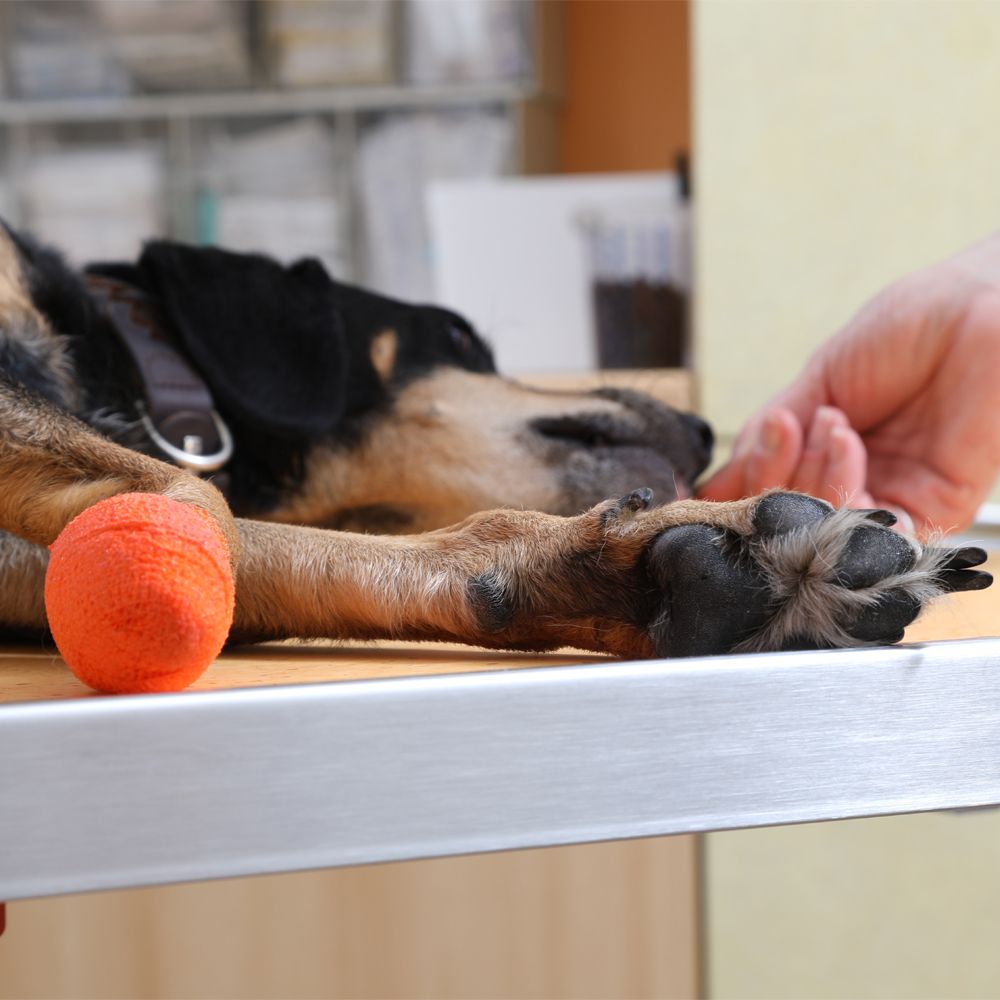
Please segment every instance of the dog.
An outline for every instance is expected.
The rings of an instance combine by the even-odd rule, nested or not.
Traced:
[[[931,549],[890,530],[892,514],[834,509],[820,500],[782,491],[723,504],[692,500],[695,481],[709,461],[713,437],[705,422],[625,389],[583,393],[539,391],[499,376],[488,345],[464,318],[439,307],[409,305],[336,281],[312,258],[286,266],[264,256],[152,240],[135,261],[71,269],[57,253],[4,225],[0,230],[0,621],[8,633],[46,629],[43,590],[48,547],[74,515],[122,491],[155,492],[208,511],[228,540],[236,581],[233,642],[308,637],[446,640],[486,647],[539,651],[568,646],[630,658],[894,643],[923,606],[943,592],[986,587],[982,549]]]

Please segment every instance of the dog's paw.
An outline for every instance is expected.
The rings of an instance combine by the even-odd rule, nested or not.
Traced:
[[[752,530],[744,534],[696,523],[670,528],[658,537],[649,551],[649,570],[665,596],[649,632],[659,656],[711,655],[733,651],[758,651],[890,644],[901,640],[905,628],[929,601],[946,592],[982,589],[992,582],[991,574],[971,569],[985,561],[986,553],[980,548],[951,549],[926,547],[890,529],[895,519],[887,510],[835,510],[824,502],[801,494],[773,493],[762,498],[753,511]]]

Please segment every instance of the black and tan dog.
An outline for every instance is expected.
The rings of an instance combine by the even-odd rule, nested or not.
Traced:
[[[784,492],[722,505],[686,499],[708,460],[712,437],[704,423],[627,390],[580,394],[531,390],[497,375],[489,350],[463,318],[439,308],[407,306],[333,281],[315,260],[284,267],[266,258],[165,242],[150,243],[136,263],[98,266],[81,275],[25,237],[0,227],[0,624],[10,630],[43,629],[46,548],[73,516],[101,499],[124,491],[153,491],[207,509],[229,539],[238,584],[233,639],[309,637],[445,639],[486,646],[541,650],[566,645],[633,657],[894,642],[925,603],[942,592],[987,586],[980,549],[928,550],[891,531],[886,512],[835,511],[820,501]],[[211,416],[186,403],[193,392],[177,366],[204,380]],[[222,465],[226,496],[191,470]],[[125,328],[132,324],[146,347],[130,345]],[[651,486],[667,504],[653,508]],[[164,394],[177,405],[159,414]]]

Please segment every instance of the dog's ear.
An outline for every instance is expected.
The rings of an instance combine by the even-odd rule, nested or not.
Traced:
[[[343,416],[348,363],[346,336],[334,300],[334,284],[320,262],[308,259],[286,268],[268,257],[156,240],[146,245],[138,263],[143,279],[174,328],[185,351],[209,383],[219,405],[249,425],[278,434],[316,436],[331,430]]]

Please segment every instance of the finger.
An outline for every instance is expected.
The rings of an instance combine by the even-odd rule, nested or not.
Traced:
[[[751,420],[744,428],[736,440],[729,461],[695,489],[695,494],[698,498],[718,502],[737,500],[745,496],[745,457],[757,435],[759,423]]]
[[[829,492],[825,478],[825,474],[830,458],[830,438],[834,427],[848,427],[847,419],[842,412],[833,407],[824,406],[817,409],[807,433],[800,461],[791,484],[795,489],[813,495],[822,495]]]
[[[790,412],[779,408],[768,412],[762,421],[758,439],[746,455],[744,484],[747,496],[756,494],[768,489],[787,486],[791,480],[800,459],[802,447],[802,431],[798,422]]]
[[[718,502],[737,500],[745,496],[745,460],[741,458],[734,458],[696,489],[697,498]]]
[[[867,451],[859,435],[850,426],[833,426],[830,432],[826,463],[817,495],[839,506],[869,506],[873,502],[865,489],[867,471]]]
[[[765,413],[757,424],[748,428],[730,462],[699,487],[697,494],[702,499],[718,501],[734,500],[759,493],[766,489],[787,484],[797,464],[801,447],[802,432],[798,422],[789,411],[777,409]]]

